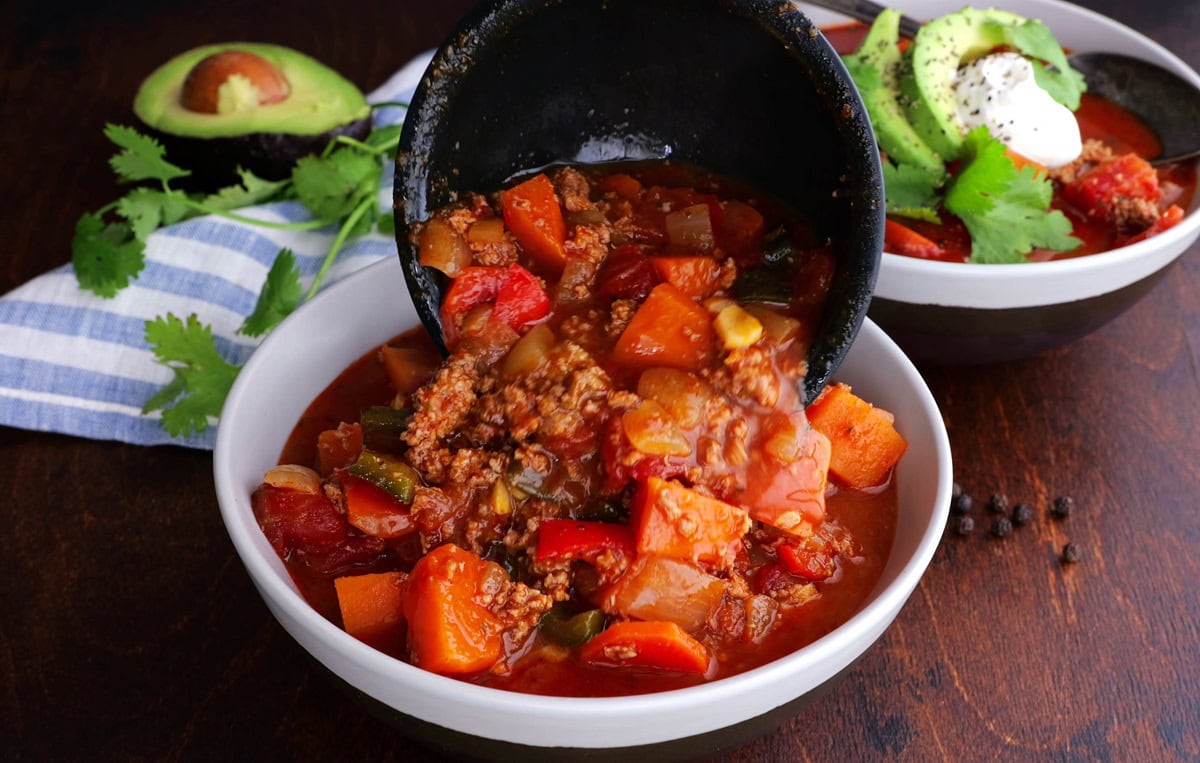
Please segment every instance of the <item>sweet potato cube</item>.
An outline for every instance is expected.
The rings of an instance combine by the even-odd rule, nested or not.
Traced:
[[[673,622],[649,622],[631,621],[616,623],[596,636],[580,649],[580,657],[587,663],[616,667],[629,666],[692,674],[706,674],[712,662],[706,648]]]
[[[619,364],[640,369],[659,366],[690,370],[698,369],[712,356],[714,349],[714,333],[711,314],[676,287],[664,282],[653,289],[636,312],[614,347],[613,356]]]
[[[508,579],[503,568],[453,544],[447,544],[436,548],[417,562],[411,573],[404,603],[404,611],[409,623],[408,640],[414,663],[423,668],[444,675],[473,674],[491,667],[503,655],[502,622],[479,602],[490,582],[499,576]]]
[[[875,407],[852,393],[849,386],[839,383],[830,386],[809,407],[806,412],[812,427],[829,438],[831,445],[829,470],[831,478],[839,484],[855,489],[864,489],[881,485],[888,479],[889,473],[907,449],[907,442],[894,428],[892,414]]]
[[[343,577],[335,579],[334,583],[344,628],[350,635],[382,651],[390,651],[399,646],[403,635],[403,602],[405,574],[401,572],[387,572]]]
[[[722,564],[734,555],[743,536],[749,528],[749,520],[744,509],[701,494],[676,482],[651,477],[640,485],[634,499],[631,521],[635,533],[638,554],[650,554],[705,564]]]

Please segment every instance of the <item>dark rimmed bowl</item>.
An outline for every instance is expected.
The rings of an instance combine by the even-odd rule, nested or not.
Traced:
[[[926,365],[974,365],[1005,362],[1030,357],[1073,342],[1110,322],[1150,292],[1170,271],[1172,264],[1200,238],[1200,199],[1195,199],[1180,224],[1145,241],[1097,254],[1059,261],[1005,265],[964,264],[927,261],[884,252],[870,315],[916,362]],[[1123,54],[1159,64],[1200,88],[1200,76],[1175,55],[1147,37],[1096,12],[1056,0],[1005,0],[999,8],[1045,22],[1063,45],[1077,53],[1100,51]],[[914,18],[927,19],[961,9],[962,0],[907,0],[903,10]],[[847,22],[847,18],[805,5],[816,23],[823,25]]]
[[[806,17],[788,4],[769,0],[517,0],[481,4],[437,52],[407,112],[396,163],[395,208],[397,244],[422,323],[440,340],[438,296],[444,284],[440,274],[417,264],[413,227],[461,193],[493,191],[518,173],[560,162],[590,163],[671,158],[745,182],[802,212],[832,239],[838,264],[825,314],[814,339],[805,391],[809,398],[825,384],[849,349],[865,315],[879,266],[883,223],[882,178],[875,141],[860,100],[840,60]]]

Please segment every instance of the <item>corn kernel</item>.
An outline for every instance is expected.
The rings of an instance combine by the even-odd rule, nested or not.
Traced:
[[[741,307],[735,304],[724,308],[717,316],[714,323],[714,327],[726,350],[742,349],[750,346],[757,342],[763,335],[763,326],[761,322]]]

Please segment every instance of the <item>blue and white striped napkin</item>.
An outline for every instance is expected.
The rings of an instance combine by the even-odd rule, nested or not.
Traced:
[[[142,415],[143,403],[173,378],[173,371],[157,363],[144,338],[144,322],[169,313],[183,318],[195,312],[202,323],[211,325],[217,348],[230,363],[243,364],[259,341],[236,333],[254,308],[261,285],[280,248],[293,250],[306,287],[316,272],[336,233],[334,226],[316,231],[278,231],[209,216],[196,218],[158,230],[147,240],[145,268],[137,279],[113,299],[103,299],[79,288],[70,265],[53,270],[0,297],[0,425],[144,445],[175,444],[211,450],[215,439],[215,428],[186,437],[173,437],[160,427],[159,414]],[[358,238],[342,250],[323,283],[324,287],[363,267],[397,254],[393,239],[374,233]],[[409,101],[433,54],[428,52],[415,58],[367,97],[370,102]],[[297,202],[276,202],[239,211],[243,215],[271,221],[307,220],[307,210]],[[375,112],[376,125],[401,122],[404,110],[386,107]],[[380,190],[381,209],[391,210],[392,171],[386,168]]]

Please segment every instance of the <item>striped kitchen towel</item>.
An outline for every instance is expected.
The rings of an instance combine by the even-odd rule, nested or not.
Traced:
[[[174,372],[157,363],[144,338],[144,322],[169,313],[184,318],[193,313],[212,329],[217,348],[226,360],[241,366],[259,341],[236,333],[254,307],[265,276],[281,247],[293,250],[306,287],[312,280],[337,231],[333,226],[317,231],[277,231],[210,216],[195,218],[155,231],[146,242],[146,265],[136,281],[109,300],[80,289],[70,264],[53,270],[0,297],[0,425],[144,445],[169,444],[211,449],[215,440],[215,427],[184,437],[172,437],[160,426],[160,412],[143,416],[142,408],[147,399],[171,380]],[[374,232],[354,240],[340,252],[323,285],[328,285],[365,266],[396,255],[394,240]],[[371,103],[409,100],[433,54],[429,51],[413,60],[367,97]],[[308,211],[296,201],[266,204],[238,211],[241,215],[274,221],[306,220]],[[401,108],[389,107],[375,111],[376,125],[399,123],[404,115]],[[380,206],[390,215],[392,172],[388,167],[380,184]]]

